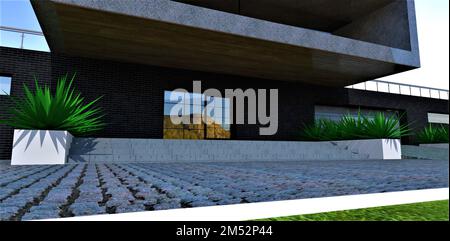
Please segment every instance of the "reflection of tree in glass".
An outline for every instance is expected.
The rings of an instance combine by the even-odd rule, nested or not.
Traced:
[[[230,139],[230,127],[229,125],[230,121],[225,119],[230,117],[224,114],[230,110],[230,103],[229,99],[216,97],[212,98],[211,97],[205,98],[205,96],[201,94],[196,94],[188,93],[184,94],[184,103],[181,97],[174,101],[170,100],[171,91],[166,91],[164,94],[164,138],[169,139]],[[189,110],[189,123],[175,124],[171,121],[170,115],[171,109],[176,105],[176,104],[185,103],[185,110]],[[208,102],[211,104],[212,99],[216,103],[222,104],[217,106],[213,105],[209,106],[213,108],[218,107],[213,110],[207,112],[206,120],[204,122],[202,118],[202,114]],[[178,92],[178,96],[183,95]]]

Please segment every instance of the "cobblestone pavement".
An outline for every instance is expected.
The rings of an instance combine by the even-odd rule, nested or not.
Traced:
[[[230,204],[330,196],[431,188],[448,187],[448,161],[432,160],[366,161],[332,161],[250,162],[170,164],[141,163],[125,164],[71,164],[59,166],[18,166],[0,165],[0,220],[25,220],[83,215],[169,209],[174,208]]]

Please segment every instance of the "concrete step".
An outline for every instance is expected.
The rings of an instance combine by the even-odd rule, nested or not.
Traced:
[[[406,158],[428,159],[435,160],[449,160],[449,153],[448,149],[443,148],[431,147],[422,146],[406,145],[402,145],[402,155]]]
[[[248,161],[301,160],[340,160],[367,159],[368,156],[353,152],[339,147],[328,142],[252,141],[212,140],[174,140],[152,139],[122,139],[100,138],[75,138],[72,144],[69,157],[69,162],[92,162],[96,163],[135,162],[198,162],[221,161]]]

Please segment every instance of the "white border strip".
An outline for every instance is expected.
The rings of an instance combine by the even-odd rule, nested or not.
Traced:
[[[355,209],[382,206],[404,204],[449,199],[449,188],[441,188],[437,189],[431,189],[395,192],[354,195],[317,198],[268,202],[202,207],[140,212],[116,214],[110,214],[74,217],[70,218],[48,219],[54,221],[58,220],[63,221],[232,221],[247,220],[304,214]]]

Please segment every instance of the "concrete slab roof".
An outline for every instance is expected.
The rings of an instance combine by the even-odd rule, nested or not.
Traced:
[[[334,86],[344,86],[420,67],[415,18],[414,3],[410,1],[395,1],[338,29],[344,37],[331,33],[295,26],[287,25],[167,0],[138,1],[104,0],[32,0],[33,6],[52,51],[73,55],[203,71],[240,75],[269,79],[285,80]],[[393,45],[406,42],[406,47],[400,48],[383,45]],[[403,26],[397,24],[407,24],[407,28],[402,32],[399,28]],[[368,33],[367,24],[374,31]],[[369,39],[363,41],[357,39]]]

